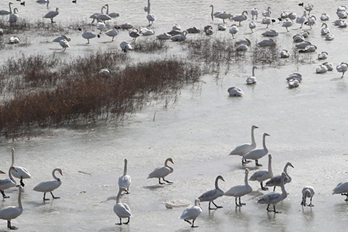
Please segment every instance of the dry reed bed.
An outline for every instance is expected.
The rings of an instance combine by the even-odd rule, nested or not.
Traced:
[[[0,107],[0,130],[4,136],[14,138],[24,135],[28,135],[37,127],[43,128],[63,125],[69,123],[82,123],[101,120],[115,119],[114,121],[122,120],[128,113],[133,113],[154,97],[158,98],[176,95],[177,91],[185,85],[199,81],[201,74],[199,67],[191,63],[172,59],[157,60],[130,66],[126,55],[119,53],[103,53],[99,52],[88,57],[77,59],[68,64],[53,57],[46,57],[41,55],[28,57],[24,56],[17,60],[9,59],[0,71],[2,91],[7,91],[14,95],[11,99],[3,101]],[[107,77],[99,75],[99,70],[109,66],[112,73]]]

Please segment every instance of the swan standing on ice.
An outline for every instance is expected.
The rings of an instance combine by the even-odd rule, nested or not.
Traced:
[[[263,136],[263,148],[251,150],[251,151],[244,155],[243,155],[242,159],[242,163],[243,165],[246,164],[248,159],[255,160],[256,167],[257,166],[262,166],[262,165],[258,163],[258,159],[259,159],[268,154],[268,148],[266,146],[266,136],[271,136],[267,133],[264,133]]]
[[[222,206],[219,206],[214,203],[214,200],[224,195],[224,192],[219,188],[218,183],[219,180],[225,181],[221,175],[220,175],[216,177],[215,182],[215,189],[210,190],[204,193],[198,198],[200,201],[201,202],[209,201],[208,208],[210,210],[214,210],[220,208],[222,208]],[[213,203],[213,205],[217,208],[211,208],[211,203]]]
[[[248,143],[240,145],[236,147],[231,151],[229,155],[235,155],[242,156],[244,155],[256,147],[256,144],[254,136],[254,130],[258,128],[258,126],[252,125],[251,130],[251,142],[250,144]]]
[[[124,170],[123,175],[119,177],[118,181],[119,189],[124,191],[128,194],[129,194],[129,190],[131,183],[131,179],[130,175],[127,174],[127,159],[124,159]]]
[[[241,22],[247,20],[248,11],[247,13],[247,11],[243,11],[242,14],[233,16],[231,19],[232,20],[239,22],[239,27],[241,24]]]
[[[190,206],[185,209],[180,217],[180,219],[182,219],[190,224],[191,224],[191,228],[195,228],[199,226],[195,226],[194,223],[197,218],[201,213],[202,212],[202,208],[200,206],[200,200],[196,198],[193,206]],[[192,223],[189,221],[192,220]]]
[[[262,15],[265,17],[271,17],[271,7],[268,7],[264,12],[263,10]]]
[[[266,182],[266,186],[270,187],[274,186],[273,191],[275,191],[275,189],[277,186],[281,186],[281,175],[278,175],[273,177],[268,181]],[[289,162],[287,162],[283,169],[283,171],[286,175],[285,179],[284,180],[284,184],[289,183],[290,183],[292,179],[291,178],[287,171],[287,169],[289,166],[293,168],[294,168],[292,164]]]
[[[51,41],[54,42],[59,42],[59,41],[64,39],[68,41],[68,42],[71,41],[71,38],[65,35],[62,35],[57,37],[53,40]]]
[[[114,37],[118,35],[119,33],[119,31],[115,28],[114,28],[107,30],[105,33],[106,35],[112,38],[111,42],[112,41],[114,41]]]
[[[147,26],[151,26],[155,20],[155,15],[151,14],[150,15],[151,9],[151,5],[150,0],[148,0],[147,13],[147,17],[146,17],[149,23],[150,24]]]
[[[63,53],[66,49],[66,48],[70,47],[69,42],[67,40],[63,39],[64,40],[60,40],[59,43],[62,48],[63,48]]]
[[[250,21],[252,22],[249,22],[249,27],[252,33],[253,33],[253,29],[257,28],[256,27],[256,23],[254,21]]]
[[[120,201],[120,197],[122,190],[123,189],[119,189],[118,195],[117,195],[116,199],[116,203],[113,208],[114,213],[119,217],[120,221],[119,223],[116,223],[116,225],[122,225],[122,218],[128,218],[127,222],[123,223],[124,224],[129,224],[130,220],[130,218],[132,215],[130,207],[125,203],[121,203]]]
[[[106,8],[106,15],[110,16],[111,18],[115,18],[120,16],[119,13],[111,12],[109,14],[109,5],[107,4],[105,4]]]
[[[285,173],[282,173],[281,178],[281,188],[282,192],[280,193],[274,192],[268,193],[261,197],[258,201],[259,204],[267,204],[267,206],[266,210],[269,212],[280,213],[278,210],[277,212],[274,205],[283,200],[287,197],[287,193],[284,186],[284,179],[286,175]],[[272,203],[273,207],[273,211],[269,209],[269,208]]]
[[[36,191],[40,192],[44,192],[43,199],[45,201],[50,199],[45,198],[46,193],[49,192],[52,196],[53,199],[58,199],[61,197],[55,197],[52,192],[52,191],[56,189],[60,186],[62,182],[61,181],[55,174],[55,172],[61,173],[59,174],[63,176],[62,171],[60,168],[56,168],[52,170],[52,175],[54,179],[54,180],[45,181],[41,182],[34,187],[33,190]]]
[[[20,189],[18,189],[18,206],[11,206],[5,207],[0,210],[0,219],[7,220],[7,227],[11,230],[17,230],[18,228],[14,226],[11,225],[11,220],[16,218],[21,215],[23,211],[23,207],[21,201],[21,197],[22,187],[19,185],[16,186]]]
[[[348,68],[348,64],[344,62],[341,62],[340,64],[336,66],[336,69],[338,72],[342,72],[342,74],[341,78],[343,78],[344,75]]]
[[[220,14],[224,12],[214,12],[214,6],[212,5],[209,6],[212,8],[211,13],[211,17],[213,21],[215,19],[213,18]]]
[[[12,13],[11,5],[14,3],[10,2],[9,3],[9,11],[5,10],[0,10],[0,15],[3,16],[7,15],[11,15]]]
[[[292,27],[292,23],[293,24],[291,20],[288,19],[284,19],[286,20],[282,22],[282,27],[285,27],[287,31],[288,33],[289,31],[288,29],[291,25]]]
[[[232,187],[227,191],[223,194],[226,196],[234,196],[235,198],[235,204],[237,207],[241,207],[246,204],[241,202],[241,197],[251,192],[252,192],[252,188],[248,183],[248,176],[249,170],[247,167],[245,170],[245,176],[244,185],[239,185]],[[237,197],[239,200],[239,202],[237,202]]]
[[[303,26],[303,25],[307,20],[307,13],[305,10],[303,14],[301,17],[297,17],[296,19],[296,23],[301,25],[300,28],[301,30]]]
[[[340,182],[333,190],[332,194],[334,195],[335,194],[340,194],[344,196],[346,196],[345,202],[346,201],[348,201],[348,182]]]
[[[16,182],[13,178],[12,174],[11,174],[12,172],[11,171],[16,169],[14,167],[10,167],[9,172],[9,178],[0,179],[0,191],[4,199],[5,198],[9,198],[9,196],[6,196],[4,192],[5,189],[8,189],[16,186]],[[5,174],[4,172],[0,170],[0,173]]]
[[[161,177],[162,179],[162,180],[168,183],[174,183],[165,179],[166,176],[174,171],[174,169],[168,165],[168,162],[171,162],[173,165],[174,163],[172,159],[173,158],[167,158],[164,163],[164,165],[163,167],[159,167],[155,169],[151,172],[147,178],[158,178],[159,182],[159,184],[163,184],[165,183],[161,182]]]
[[[268,170],[260,170],[255,172],[249,179],[251,181],[259,181],[261,186],[261,189],[263,190],[267,190],[269,189],[263,186],[263,181],[264,181],[273,177],[272,166],[272,157],[270,153],[268,156]]]
[[[253,8],[251,11],[252,20],[256,19],[257,20],[259,12],[258,8]]]
[[[54,23],[53,18],[57,16],[59,13],[59,8],[55,8],[57,9],[54,11],[50,11],[43,16],[43,18],[49,18],[51,21],[51,23]]]
[[[235,34],[237,33],[239,29],[238,28],[234,23],[233,26],[232,24],[229,30],[230,35],[231,33],[233,40],[235,38]]]
[[[82,32],[82,37],[86,39],[87,39],[88,42],[86,43],[88,44],[90,43],[90,39],[97,37],[97,36],[98,35],[93,32],[89,30],[84,30],[83,34]]]
[[[315,193],[314,188],[310,186],[307,186],[302,189],[302,200],[301,205],[304,206],[308,206],[306,204],[306,198],[310,198],[310,204],[308,205],[309,207],[313,207],[314,205],[312,203],[312,199]]]
[[[12,24],[17,22],[19,18],[18,14],[16,13],[18,13],[18,9],[16,7],[15,9],[14,7],[13,12],[14,13],[10,14],[9,19],[9,23]]]
[[[31,178],[31,175],[27,169],[23,167],[18,166],[14,166],[14,155],[15,149],[13,148],[11,149],[12,157],[12,162],[11,167],[14,167],[15,169],[16,170],[12,169],[11,172],[13,173],[11,173],[13,177],[20,179],[20,183],[23,188],[26,185],[23,183],[23,179],[26,179]]]
[[[257,80],[256,76],[255,75],[255,69],[258,67],[254,66],[252,68],[252,75],[248,77],[247,76],[246,83],[249,85],[256,84]]]

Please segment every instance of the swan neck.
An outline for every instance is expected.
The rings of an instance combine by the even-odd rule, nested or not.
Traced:
[[[271,173],[272,173],[272,159],[270,156],[268,164],[268,172]]]
[[[10,1],[9,5],[10,15],[12,14],[12,6],[11,8],[12,3]]]
[[[56,175],[56,173],[55,175],[56,171],[60,170],[57,168],[52,171],[52,175],[55,180],[59,180],[59,179]]]
[[[122,190],[120,189],[116,197],[116,204],[120,203],[120,198]]]
[[[245,175],[245,180],[244,181],[246,186],[248,186],[248,172],[246,172]]]
[[[251,132],[251,138],[252,144],[253,144],[257,143],[255,141],[254,133],[255,127],[252,127]],[[254,74],[253,73],[253,75],[254,75]]]
[[[263,148],[266,150],[268,150],[266,146],[266,135],[264,135],[263,138]]]
[[[281,181],[281,185],[282,195],[285,195],[286,197],[287,193],[284,186],[284,178],[285,178],[282,174]]]
[[[127,161],[125,158],[124,163],[124,175],[127,175]]]
[[[21,199],[22,188],[20,187],[19,186],[18,193],[18,208],[23,209]]]
[[[12,162],[11,167],[14,166],[14,149],[12,149]]]
[[[215,183],[215,189],[220,189],[218,185],[218,182],[219,178],[216,178]]]
[[[11,172],[13,168],[12,169],[12,165],[9,170],[9,177],[12,182],[16,183],[16,182],[13,177],[12,174],[12,172]]]

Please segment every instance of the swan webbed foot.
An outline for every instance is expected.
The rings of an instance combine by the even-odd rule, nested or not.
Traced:
[[[122,224],[127,224],[125,225],[129,224],[130,220],[130,218],[129,216],[127,222],[126,222]]]
[[[261,188],[263,191],[267,191],[269,189],[267,187],[263,187]]]
[[[222,208],[224,207],[216,205],[213,201],[210,203],[214,203],[212,204],[217,208],[215,209]],[[209,207],[210,209],[210,205],[209,203]]]
[[[168,183],[173,183],[173,182],[166,180],[163,178],[164,181]]]
[[[60,199],[60,197],[55,197],[51,191],[50,194],[51,194],[53,199]]]
[[[23,180],[22,176],[20,180],[20,184],[23,188],[25,185],[23,181]]]
[[[310,207],[314,207],[314,205],[312,204],[307,205]]]
[[[11,225],[11,221],[7,221],[7,227],[11,230],[17,230],[18,228],[14,226]]]
[[[10,196],[6,196],[3,190],[0,190],[1,194],[2,194],[3,198],[10,198]]]

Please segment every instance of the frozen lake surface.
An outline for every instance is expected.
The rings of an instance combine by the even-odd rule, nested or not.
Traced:
[[[166,209],[165,202],[172,200],[185,200],[191,202],[207,190],[213,189],[216,176],[222,175],[226,182],[219,182],[221,189],[226,190],[233,186],[244,183],[244,169],[241,164],[241,157],[227,156],[234,147],[250,141],[250,127],[257,124],[255,135],[257,147],[262,147],[262,134],[266,132],[270,134],[266,141],[269,152],[273,157],[273,174],[280,174],[287,161],[295,166],[288,169],[293,181],[285,186],[289,196],[276,207],[282,214],[266,213],[266,205],[257,204],[257,200],[264,194],[258,182],[250,182],[254,192],[241,198],[247,205],[236,209],[233,197],[221,197],[215,201],[222,209],[208,212],[208,202],[200,203],[203,211],[196,221],[197,231],[231,231],[231,228],[240,231],[345,231],[348,212],[348,206],[344,196],[332,195],[332,190],[340,181],[347,181],[347,134],[348,90],[347,79],[335,70],[321,75],[315,73],[315,68],[323,62],[317,60],[317,54],[324,50],[329,53],[328,61],[336,65],[347,60],[347,46],[348,29],[335,27],[332,22],[337,19],[336,10],[345,1],[333,1],[329,4],[324,0],[313,2],[315,7],[312,13],[317,16],[316,23],[311,30],[304,26],[310,33],[309,40],[319,48],[316,53],[302,55],[306,62],[298,63],[289,61],[278,67],[259,64],[255,74],[259,82],[253,86],[247,86],[244,79],[251,74],[252,60],[232,65],[226,74],[221,73],[219,80],[210,75],[203,76],[200,83],[183,89],[175,102],[170,102],[166,109],[163,102],[152,103],[117,127],[113,124],[89,125],[79,128],[65,128],[48,130],[43,135],[10,143],[2,142],[0,149],[0,169],[6,171],[11,164],[11,147],[16,149],[16,165],[26,167],[34,178],[27,180],[22,199],[24,210],[23,214],[11,222],[22,231],[192,231],[189,225],[179,218],[184,208]],[[66,53],[61,53],[59,44],[49,42],[57,36],[36,35],[34,31],[19,35],[31,44],[23,46],[5,44],[0,57],[1,64],[10,57],[17,57],[20,53],[31,54],[56,54],[66,60],[98,50],[119,50],[119,43],[123,40],[132,40],[124,30],[110,44],[109,37],[94,38],[88,46],[79,31],[68,30],[72,39]],[[210,20],[210,1],[191,2],[182,0],[170,3],[164,0],[152,2],[152,12],[157,18],[152,27],[159,34],[170,30],[175,23],[184,28],[195,27],[202,28],[209,23],[216,27],[222,20]],[[57,24],[68,25],[73,22],[87,20],[92,13],[100,11],[101,5],[98,1],[80,0],[75,4],[61,0],[51,1],[49,11],[59,7],[60,13],[55,20]],[[297,1],[267,1],[263,3],[252,1],[233,3],[221,0],[214,2],[215,10],[239,14],[244,10],[250,11],[255,6],[261,11],[271,5],[273,17],[277,18],[283,10],[296,12],[300,16],[303,12]],[[121,201],[127,203],[131,208],[133,216],[129,225],[115,225],[119,220],[112,210],[118,189],[117,179],[123,172],[123,161],[128,158],[128,172],[132,178],[131,193],[122,197]],[[119,24],[129,22],[138,25],[148,25],[143,11],[146,1],[123,2],[118,0],[108,3],[113,11],[119,12],[121,16],[113,21]],[[56,166],[63,169],[62,185],[53,193],[61,198],[43,203],[42,194],[31,190],[38,182],[51,179],[51,172]],[[167,177],[174,184],[158,185],[157,179],[145,179],[154,168],[162,165],[168,156],[174,160],[174,172]],[[36,22],[47,12],[46,6],[27,1],[24,7],[15,2],[21,17]],[[277,21],[270,27],[280,33],[276,40],[278,45],[291,50],[294,45],[291,36],[302,31],[296,23],[287,32]],[[266,30],[259,16],[257,29],[252,35],[247,25],[250,20],[250,12],[247,20],[239,28],[237,39],[250,38],[254,43],[264,38],[260,35]],[[334,41],[325,41],[320,34],[321,24],[319,17],[324,11],[330,15],[329,27],[335,36]],[[312,208],[301,206],[302,187],[312,185],[316,192]],[[293,72],[300,72],[304,78],[299,88],[288,89],[285,78]],[[17,189],[5,192],[12,197],[0,202],[0,208],[17,204]],[[228,97],[227,90],[231,85],[243,88],[244,96],[239,98]],[[267,157],[259,160],[263,167],[256,168],[254,162],[245,165],[251,170],[250,175],[257,170],[267,168]],[[179,45],[169,41],[174,55],[181,56],[182,51]],[[226,31],[214,33],[213,38],[228,38],[232,40],[231,35]],[[8,231],[5,220],[0,220],[0,231]],[[130,56],[136,60],[145,55],[129,52]],[[7,9],[7,3],[0,3],[0,9]],[[4,35],[5,42],[10,35]],[[149,58],[163,56],[157,54]],[[189,35],[192,39],[197,35]]]

